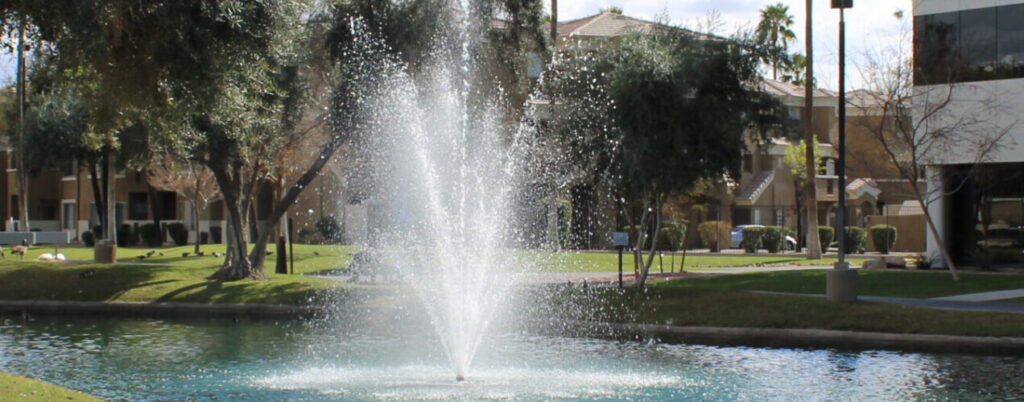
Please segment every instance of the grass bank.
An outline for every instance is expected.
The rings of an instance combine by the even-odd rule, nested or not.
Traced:
[[[223,253],[225,247],[218,245],[203,246],[205,256],[195,256],[191,246],[156,249],[142,248],[118,248],[118,264],[97,264],[89,262],[54,263],[33,260],[40,254],[54,250],[42,248],[33,248],[23,261],[8,256],[0,265],[0,295],[9,300],[52,300],[130,302],[166,302],[303,304],[327,289],[342,291],[360,288],[360,286],[302,275],[281,275],[272,273],[276,256],[270,256],[264,271],[269,276],[267,280],[245,280],[230,282],[211,281],[206,278],[220,267],[224,257],[213,257],[214,252]],[[297,245],[295,249],[295,274],[311,274],[327,272],[346,267],[355,248],[345,247]],[[59,250],[71,260],[88,261],[92,259],[92,248],[67,248]],[[139,259],[151,252],[151,257]]]
[[[859,270],[858,275],[858,294],[869,296],[917,298],[928,298],[949,296],[961,294],[1024,288],[1024,275],[985,273],[961,273],[961,281],[954,281],[948,271],[885,271]],[[658,287],[682,289],[703,289],[727,291],[742,291],[755,290],[813,294],[824,294],[826,284],[826,270],[801,270],[778,272],[728,275],[661,282],[654,285]]]
[[[0,372],[0,401],[55,401],[59,400],[72,401],[102,401],[100,399],[75,391],[32,379],[16,376]]]
[[[744,267],[778,265],[819,266],[826,266],[834,264],[838,259],[832,258],[810,260],[793,255],[765,254],[761,255],[742,255],[738,256],[724,255],[686,255],[684,268],[689,271],[700,271],[723,267]],[[618,270],[618,254],[611,252],[586,252],[582,253],[566,252],[537,252],[530,255],[536,260],[540,270],[548,272],[609,272]],[[678,271],[683,260],[681,255],[666,255],[661,258],[656,257],[651,269],[663,268],[666,272],[673,268]],[[624,269],[633,270],[633,260],[631,254],[627,253],[622,256]],[[850,259],[851,263],[858,265],[864,260],[860,259]]]
[[[569,318],[590,321],[630,322],[684,326],[821,329],[896,333],[977,336],[1001,336],[1024,337],[1024,320],[1020,315],[976,312],[937,310],[879,303],[859,302],[848,304],[836,304],[820,298],[749,293],[744,291],[729,291],[689,287],[655,286],[642,293],[634,290],[621,294],[613,290],[601,289],[587,291],[587,295],[562,296],[574,303],[584,300],[591,308],[576,314],[572,308],[566,309]]]

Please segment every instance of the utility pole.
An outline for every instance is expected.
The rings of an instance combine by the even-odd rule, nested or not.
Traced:
[[[806,0],[806,29],[805,33],[806,47],[805,101],[803,126],[804,130],[804,140],[806,144],[806,160],[807,182],[804,190],[806,198],[807,210],[806,241],[807,259],[819,259],[823,256],[818,231],[818,216],[816,190],[816,174],[817,170],[815,152],[813,124],[813,109],[814,105],[813,98],[814,80],[813,69],[812,0]]]
[[[550,30],[551,42],[552,50],[557,44],[557,40],[558,32],[557,28],[558,18],[558,11],[557,0],[551,0],[551,7]]]
[[[839,25],[839,136],[838,142],[839,154],[838,168],[839,206],[838,211],[837,234],[839,241],[839,260],[827,274],[827,299],[834,302],[852,302],[857,300],[857,272],[851,269],[845,259],[845,217],[846,213],[845,178],[845,167],[846,151],[845,147],[846,133],[845,76],[845,26],[844,9],[853,7],[853,0],[832,0],[832,8],[839,9],[840,20]]]
[[[21,226],[20,231],[28,232],[29,230],[27,176],[25,169],[26,141],[24,127],[25,104],[26,94],[25,59],[24,55],[25,45],[24,41],[25,37],[25,17],[21,16],[19,24],[19,34],[17,58],[17,89],[19,124],[19,135],[17,165],[17,175],[19,195],[19,204],[18,206]]]

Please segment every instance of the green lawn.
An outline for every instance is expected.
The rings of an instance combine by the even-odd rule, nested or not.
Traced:
[[[135,257],[149,253],[150,248],[118,248],[118,264],[35,262],[34,257],[53,249],[33,248],[23,262],[9,256],[0,265],[0,293],[4,299],[21,300],[124,301],[151,302],[251,303],[302,304],[326,289],[356,290],[361,286],[301,275],[280,275],[272,273],[275,255],[270,256],[264,271],[268,276],[268,280],[246,280],[231,282],[212,281],[205,279],[218,269],[224,257],[212,257],[213,252],[223,252],[224,246],[212,245],[203,247],[206,256],[182,255],[193,251],[191,246],[155,249],[152,258],[140,259]],[[350,260],[349,254],[357,249],[350,247],[296,245],[295,250],[295,270],[297,274],[322,273],[344,268]],[[68,248],[60,250],[71,260],[92,260],[92,250],[85,248]]]
[[[762,328],[804,328],[902,333],[941,334],[973,336],[1024,336],[1024,320],[1021,315],[927,309],[879,303],[860,302],[849,304],[832,303],[820,298],[759,294],[688,287],[659,286],[648,289],[646,293],[628,292],[624,295],[608,290],[593,291],[589,309],[580,316],[571,318],[599,321],[637,322],[685,326],[708,326]]]
[[[1024,275],[961,273],[961,281],[954,281],[948,271],[863,271],[858,271],[859,291],[860,295],[892,297],[927,298],[1000,290],[1024,288]],[[736,291],[757,290],[815,294],[824,294],[826,284],[825,271],[820,270],[792,271],[730,275],[661,282],[654,285],[669,288],[693,288]]]
[[[59,400],[72,401],[100,401],[100,399],[78,392],[32,379],[16,376],[0,372],[0,401],[55,401]]]
[[[589,252],[585,253],[563,252],[532,252],[527,256],[535,261],[542,271],[553,272],[563,271],[570,272],[609,272],[618,270],[618,253],[605,253]],[[838,260],[834,258],[811,260],[794,256],[764,254],[755,256],[687,255],[685,262],[685,269],[691,271],[699,271],[707,268],[730,267],[743,267],[769,265],[798,265],[802,266],[823,265],[832,265]],[[663,258],[655,258],[652,269],[662,266],[666,272],[673,267],[673,258],[666,254]],[[632,270],[633,264],[632,256],[628,253],[623,255],[623,265],[625,270]],[[674,257],[674,266],[677,271],[682,258],[680,254]],[[851,264],[858,264],[864,260],[850,259]]]

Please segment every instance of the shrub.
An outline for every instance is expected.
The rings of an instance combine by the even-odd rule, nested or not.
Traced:
[[[732,228],[730,223],[722,221],[708,221],[701,223],[698,227],[698,232],[702,245],[708,248],[713,252],[718,252],[722,247],[729,248],[731,239],[730,232]],[[716,238],[716,227],[718,232]]]
[[[313,238],[316,234],[313,230],[302,228],[297,231],[298,243],[303,244],[313,244]]]
[[[686,229],[687,225],[685,224],[667,223],[669,224],[663,224],[659,234],[657,250],[670,251],[680,250],[683,246],[681,245]]]
[[[131,225],[126,224],[118,225],[116,234],[117,238],[117,247],[124,247],[133,246],[138,244],[138,233],[132,230]]]
[[[832,243],[835,238],[835,231],[833,227],[827,226],[819,226],[818,230],[819,232],[819,239],[822,253],[826,252]]]
[[[90,231],[85,231],[80,234],[80,239],[86,247],[93,247],[95,244],[95,235]]]
[[[879,225],[875,225],[870,228],[871,237],[876,249],[883,254],[887,254],[894,246],[897,239],[897,230],[894,226],[881,224]]]
[[[175,245],[179,246],[186,245],[188,238],[188,230],[184,224],[179,222],[174,222],[167,225],[168,233]]]
[[[327,242],[333,242],[337,240],[341,237],[341,226],[335,218],[331,216],[320,218],[316,223],[317,229],[323,239]]]
[[[162,234],[160,228],[151,223],[146,223],[138,227],[137,234],[147,246],[154,247],[159,247],[162,243]]]
[[[742,240],[741,245],[747,253],[756,253],[758,248],[762,247],[762,242],[765,230],[765,227],[747,227],[742,229]]]
[[[867,233],[863,228],[857,227],[846,227],[844,234],[844,246],[846,254],[852,254],[863,253],[867,245]]]
[[[765,227],[761,239],[762,243],[762,247],[766,248],[771,253],[776,253],[781,249],[784,238],[784,232],[782,228],[774,226]]]

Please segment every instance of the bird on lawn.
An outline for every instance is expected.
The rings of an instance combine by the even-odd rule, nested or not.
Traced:
[[[315,251],[313,252],[314,256],[318,256],[316,257],[320,256],[319,252],[317,251]]]
[[[147,258],[151,258],[155,253],[155,251],[153,250],[151,250],[145,254]]]
[[[136,256],[136,259],[139,260],[143,260],[147,258],[147,256],[145,255],[140,255]]]
[[[187,257],[191,254],[188,252],[183,252],[182,255],[182,257]]]

